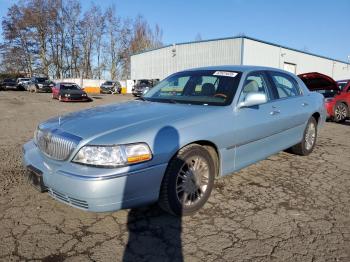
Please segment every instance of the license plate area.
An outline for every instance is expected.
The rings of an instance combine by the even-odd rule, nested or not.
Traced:
[[[42,172],[32,166],[28,166],[26,172],[26,176],[28,181],[34,188],[40,192],[44,192],[47,191],[47,190],[44,184],[43,179]]]

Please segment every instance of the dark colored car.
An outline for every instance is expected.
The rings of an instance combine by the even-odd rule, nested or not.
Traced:
[[[337,82],[329,76],[316,72],[307,73],[298,75],[301,79],[306,85],[310,91],[315,91],[320,93],[324,96],[325,100],[325,104],[327,112],[327,118],[335,121],[336,122],[342,122],[349,118],[350,98],[350,89],[349,80],[345,80]]]
[[[12,89],[17,89],[17,86],[16,79],[12,79],[8,78],[10,79],[5,79],[1,82],[0,87],[1,90]]]
[[[27,89],[28,91],[37,93],[38,92],[48,92],[48,93],[52,92],[52,88],[54,85],[55,84],[46,77],[32,77],[29,84],[28,83]]]
[[[137,80],[135,85],[134,85],[132,89],[132,93],[133,95],[138,97],[141,96],[147,92],[159,82],[159,80],[157,79],[153,80],[149,80],[143,79],[141,80]]]
[[[122,89],[121,86],[121,84],[117,81],[105,81],[100,87],[100,92],[106,94],[113,94],[117,93],[120,94]]]
[[[60,101],[68,102],[69,101],[89,101],[91,100],[88,96],[86,92],[81,89],[77,84],[73,83],[64,83],[60,82],[62,83],[56,83],[56,84],[52,89],[52,97],[53,99],[57,99]]]

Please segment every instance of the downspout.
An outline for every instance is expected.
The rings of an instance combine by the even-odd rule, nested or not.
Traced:
[[[240,65],[243,65],[244,59],[244,37],[242,37],[241,40],[241,45],[240,60]]]

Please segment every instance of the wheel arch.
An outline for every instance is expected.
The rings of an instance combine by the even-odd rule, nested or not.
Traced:
[[[220,176],[221,166],[221,159],[219,151],[217,145],[211,141],[207,140],[197,140],[188,143],[179,148],[178,149],[171,157],[169,161],[169,162],[175,157],[177,153],[185,147],[190,145],[195,144],[202,146],[207,150],[212,157],[214,161],[216,173],[216,176],[214,177],[218,177]]]
[[[321,116],[319,112],[316,112],[312,114],[312,117],[314,117],[318,125]]]

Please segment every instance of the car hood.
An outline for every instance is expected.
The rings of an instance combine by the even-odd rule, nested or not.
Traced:
[[[325,90],[329,90],[340,91],[340,90],[335,80],[328,76],[317,72],[313,72],[309,73],[299,74],[298,76],[305,84],[310,91]]]
[[[93,139],[114,132],[124,131],[129,128],[132,129],[137,128],[141,131],[148,128],[156,126],[165,121],[173,123],[180,118],[194,117],[205,113],[210,108],[203,106],[194,106],[182,104],[172,104],[152,102],[140,101],[135,100],[128,102],[103,106],[76,112],[63,116],[51,119],[39,125],[39,129],[56,129],[86,139]]]

